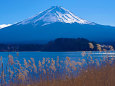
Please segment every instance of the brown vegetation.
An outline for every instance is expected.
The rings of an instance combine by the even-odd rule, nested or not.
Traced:
[[[8,62],[6,66],[4,65],[7,63],[3,63],[2,57],[1,56],[0,63],[0,80],[1,86],[115,86],[115,67],[114,58],[112,57],[108,58],[110,57],[107,56],[103,58],[94,58],[91,56],[92,52],[90,52],[86,53],[85,51],[81,54],[82,56],[80,60],[76,62],[77,61],[72,60],[68,57],[65,58],[67,59],[61,60],[60,60],[58,56],[56,61],[52,58],[43,58],[41,62],[40,59],[37,64],[34,59],[35,58],[31,58],[30,60],[23,59],[24,64],[21,64],[18,59],[16,61],[12,55],[8,55]],[[90,48],[94,48],[93,44],[89,43],[90,47]],[[98,48],[100,51],[101,52],[102,50],[99,44],[98,43]],[[19,53],[17,53],[17,58],[19,55]],[[112,46],[111,49],[113,50]],[[107,52],[106,50],[105,52]]]

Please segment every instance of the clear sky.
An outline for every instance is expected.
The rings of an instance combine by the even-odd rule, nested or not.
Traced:
[[[81,18],[86,19],[86,20],[94,22],[105,25],[110,25],[115,26],[115,0],[0,0],[0,24],[12,24],[28,18],[29,17],[33,16],[46,9],[47,9],[52,6],[61,6],[69,10],[73,13]]]

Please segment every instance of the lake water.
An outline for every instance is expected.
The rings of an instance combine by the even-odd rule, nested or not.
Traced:
[[[34,58],[36,63],[40,60],[42,61],[43,58],[53,58],[54,60],[58,59],[56,58],[59,57],[59,59],[64,61],[66,58],[67,57],[69,57],[71,61],[72,60],[77,61],[84,58],[85,59],[87,59],[89,53],[93,58],[103,58],[108,56],[109,57],[115,57],[115,51],[108,52],[104,53],[106,52],[100,52],[96,51],[94,52],[85,52],[86,55],[83,57],[82,54],[84,52],[17,52],[19,53],[15,52],[0,52],[0,56],[2,56],[3,62],[3,63],[7,63],[8,59],[8,55],[12,55],[14,60],[18,60],[17,59],[22,63],[23,63],[23,58],[25,58],[27,60],[31,59],[29,58]],[[17,55],[18,53],[18,57]]]
[[[72,60],[77,60],[81,58],[82,56],[83,58],[82,53],[84,52],[17,52],[19,53],[15,52],[0,52],[0,56],[4,57],[3,58],[4,63],[8,58],[8,56],[9,54],[13,56],[15,58],[19,59],[20,61],[24,59],[22,58],[28,59],[33,58],[38,61],[39,60],[43,58],[43,57],[46,58],[51,58],[56,59],[58,57],[63,60],[64,59],[67,57],[68,57]],[[94,52],[90,53],[92,52],[86,52],[86,56],[85,56],[86,58],[89,53],[92,57],[98,57],[96,58],[101,57],[107,57],[105,56],[111,57],[115,57],[115,51],[108,52],[104,53],[106,52],[100,52],[96,51]],[[18,53],[18,57],[17,55]]]
[[[3,69],[4,71],[5,76],[6,74],[6,82],[9,78],[9,77],[8,73],[9,75],[8,71],[7,73],[8,69],[7,67],[9,67],[8,64],[8,59],[9,61],[8,55],[12,55],[14,62],[16,62],[17,59],[20,63],[22,67],[23,66],[25,69],[24,60],[25,58],[28,63],[28,60],[31,60],[32,62],[31,58],[34,58],[35,63],[38,68],[39,62],[39,61],[43,62],[43,58],[47,59],[48,58],[51,62],[52,58],[56,63],[57,59],[58,58],[59,58],[59,62],[61,66],[62,64],[62,71],[63,73],[63,69],[66,67],[64,66],[65,64],[64,62],[68,59],[65,57],[69,57],[70,59],[70,61],[78,62],[82,62],[83,59],[87,61],[89,59],[86,57],[91,56],[94,60],[96,59],[97,60],[98,58],[99,62],[101,58],[102,59],[106,57],[113,58],[115,57],[115,51],[104,52],[100,52],[97,51],[93,52],[0,52],[0,57],[2,57],[2,60],[0,58],[0,63],[1,65],[1,62],[3,62],[3,67],[0,65],[0,74],[1,74]],[[13,67],[17,67],[16,68],[16,69],[20,68],[16,66],[18,65],[14,64],[14,66],[11,65],[10,68],[10,70],[14,71],[12,70],[14,70]],[[83,65],[86,66],[86,64]],[[45,62],[47,63],[46,60]],[[50,63],[49,65],[51,65]]]

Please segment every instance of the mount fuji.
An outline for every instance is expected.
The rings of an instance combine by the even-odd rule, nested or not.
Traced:
[[[35,16],[23,21],[18,23],[18,25],[22,25],[21,24],[23,25],[28,24],[32,23],[30,24],[45,26],[43,25],[51,24],[56,22],[67,23],[76,23],[74,22],[81,24],[90,24],[92,23],[86,20],[84,20],[76,16],[64,8],[59,6],[52,6],[52,7],[46,10]]]
[[[88,21],[80,18],[64,8],[59,6],[52,6],[52,7],[42,12],[35,16],[22,21],[12,25],[8,27],[6,27],[2,29],[0,29],[0,43],[35,43],[45,43],[51,40],[53,40],[57,38],[85,38],[89,40],[101,42],[107,42],[115,40],[114,33],[115,35],[115,27],[103,25],[97,24],[93,22]]]

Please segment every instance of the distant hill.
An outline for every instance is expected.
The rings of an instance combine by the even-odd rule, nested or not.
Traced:
[[[48,43],[43,50],[48,51],[86,51],[93,50],[89,48],[89,43],[90,41],[86,39],[82,38],[76,38],[78,39],[70,38],[59,38],[55,40]],[[96,46],[96,43],[95,42],[91,42],[95,45],[93,46]],[[92,49],[95,50],[96,50],[96,48]]]

